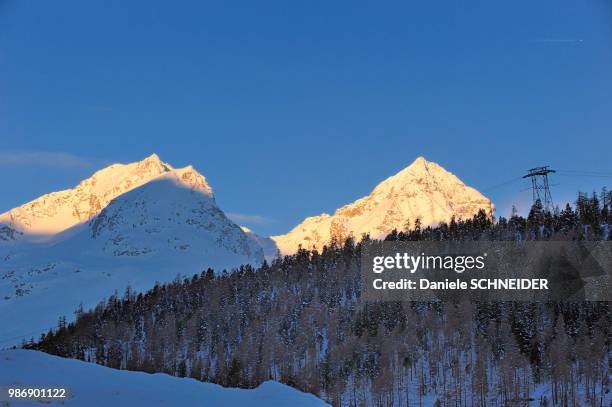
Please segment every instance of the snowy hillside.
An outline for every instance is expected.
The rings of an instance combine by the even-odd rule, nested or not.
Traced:
[[[226,388],[210,383],[204,383],[188,378],[178,378],[164,374],[151,374],[116,370],[72,359],[65,359],[40,352],[24,350],[0,351],[0,383],[4,386],[14,386],[36,388],[63,387],[68,388],[69,399],[43,405],[82,406],[113,406],[118,407],[161,406],[252,407],[284,406],[293,407],[320,407],[328,405],[313,395],[304,393],[277,382],[269,381],[252,390]],[[40,406],[41,402],[10,401],[8,406]]]
[[[128,285],[137,291],[152,288],[156,281],[165,282],[173,280],[177,275],[190,276],[212,267],[218,271],[237,267],[242,264],[260,264],[263,260],[263,251],[257,242],[226,217],[222,210],[216,205],[212,191],[204,177],[191,167],[176,169],[161,163],[155,155],[140,163],[108,167],[134,170],[139,175],[127,176],[125,170],[117,180],[120,185],[125,185],[125,179],[131,180],[130,186],[146,178],[148,182],[117,196],[88,221],[77,224],[49,237],[46,242],[18,240],[0,247],[0,347],[18,342],[22,338],[38,337],[41,332],[55,325],[59,316],[66,315],[69,321],[81,303],[88,309],[118,290],[121,295]],[[111,180],[99,177],[107,171],[103,170],[79,185],[104,185],[105,192],[123,190],[111,186]],[[31,219],[48,219],[42,215],[50,210],[30,212]],[[65,206],[52,206],[60,213],[66,213]],[[74,193],[65,191],[64,196],[75,197]],[[67,217],[64,226],[75,220]],[[49,204],[48,200],[40,198],[41,204]],[[150,179],[149,174],[160,172],[160,174]],[[25,236],[31,231],[22,228]],[[52,218],[61,223],[63,218]]]
[[[263,237],[253,231],[245,226],[241,226],[242,231],[250,238],[262,248],[264,254],[264,258],[269,262],[273,261],[279,255],[279,251],[277,247],[275,242],[269,237]]]
[[[381,183],[367,196],[340,208],[333,215],[325,214],[307,218],[287,234],[272,237],[282,254],[294,253],[299,246],[310,249],[314,247],[319,249],[334,237],[341,241],[351,234],[357,238],[367,232],[374,238],[380,238],[395,229],[405,230],[408,222],[413,226],[416,219],[420,219],[423,226],[433,225],[450,221],[453,216],[457,219],[470,218],[482,208],[487,214],[493,215],[493,204],[478,191],[465,185],[460,179],[437,164],[419,157],[411,165]]]

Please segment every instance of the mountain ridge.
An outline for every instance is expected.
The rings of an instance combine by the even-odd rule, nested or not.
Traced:
[[[44,240],[75,225],[88,221],[98,214],[115,198],[167,173],[175,173],[183,178],[185,182],[206,192],[214,199],[211,188],[204,176],[200,174],[190,165],[183,168],[175,168],[161,160],[157,154],[153,154],[143,160],[126,164],[115,163],[97,171],[72,188],[62,190],[45,194],[26,203],[0,214],[0,226],[4,227],[4,240],[15,240],[19,238],[36,241]],[[11,233],[9,229],[13,231],[18,233]]]
[[[402,230],[410,228],[409,222],[415,222],[418,218],[423,226],[434,225],[441,222],[449,222],[451,218],[464,219],[473,216],[482,208],[489,217],[493,215],[494,205],[477,190],[464,184],[459,178],[436,163],[428,161],[420,155],[414,162],[394,175],[377,184],[370,194],[339,208],[332,214],[324,213],[306,218],[286,234],[269,237],[277,243],[281,254],[291,254],[301,246],[307,249],[313,248],[320,249],[334,238],[339,242],[350,235],[357,238],[366,233],[373,238],[382,238],[394,229]]]

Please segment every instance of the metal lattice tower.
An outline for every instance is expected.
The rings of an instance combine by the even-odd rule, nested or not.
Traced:
[[[544,166],[542,167],[536,167],[528,170],[528,173],[522,178],[530,178],[532,184],[533,202],[540,201],[545,211],[553,211],[553,203],[548,180],[548,174],[557,172],[548,166]]]

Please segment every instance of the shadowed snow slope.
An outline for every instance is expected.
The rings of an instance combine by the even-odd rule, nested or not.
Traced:
[[[44,242],[34,242],[20,239],[0,245],[0,347],[17,342],[22,338],[37,337],[43,331],[55,325],[59,316],[64,314],[70,320],[78,306],[91,307],[117,290],[121,295],[128,285],[138,292],[152,287],[156,281],[165,282],[173,280],[177,275],[190,276],[211,267],[217,270],[230,269],[246,263],[257,265],[263,261],[263,251],[257,242],[242,231],[240,227],[227,218],[221,209],[216,205],[212,191],[204,178],[191,167],[173,169],[153,156],[140,163],[117,167],[134,169],[138,173],[161,172],[148,181],[117,196],[85,222],[74,224],[70,217],[63,225],[73,225]],[[98,174],[105,174],[108,169],[97,172],[92,178],[97,182],[83,182],[98,187],[103,183],[105,191],[112,190],[110,180],[98,178]],[[37,211],[29,213],[31,218],[49,220],[43,215],[54,211]],[[118,182],[123,185],[125,179],[146,179],[142,177],[117,177]],[[54,206],[58,213],[66,213],[64,205]],[[28,229],[21,228],[24,234],[29,233]],[[42,200],[41,205],[46,205],[49,201]],[[62,217],[55,219],[61,223]],[[72,198],[74,194],[66,192]]]
[[[269,381],[252,390],[225,388],[215,384],[201,382],[187,378],[179,378],[160,373],[152,374],[111,369],[94,364],[71,359],[66,359],[35,351],[23,350],[0,351],[0,383],[4,386],[12,386],[36,388],[68,388],[69,399],[44,405],[79,406],[149,407],[162,406],[245,407],[316,407],[328,406],[323,401],[310,394],[304,393],[277,382]],[[40,402],[15,401],[15,405],[24,406],[28,405],[41,406]]]
[[[282,254],[294,253],[300,245],[306,249],[315,248],[320,249],[323,245],[328,244],[333,237],[340,241],[352,234],[356,239],[367,233],[373,238],[382,238],[394,229],[405,230],[409,221],[413,227],[416,219],[420,219],[422,225],[427,226],[450,221],[453,216],[457,219],[472,218],[481,208],[489,215],[493,215],[493,204],[476,189],[467,186],[454,175],[435,163],[426,161],[423,157],[419,157],[411,165],[381,183],[367,196],[340,208],[333,215],[325,214],[307,218],[287,234],[272,237]]]
[[[242,231],[249,237],[257,243],[262,249],[264,254],[264,258],[270,263],[279,256],[279,252],[275,242],[269,237],[263,237],[259,235],[250,229],[244,226],[241,226]]]

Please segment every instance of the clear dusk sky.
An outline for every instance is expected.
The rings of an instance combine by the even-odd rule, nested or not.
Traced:
[[[577,190],[591,191],[612,183],[612,107],[612,4],[610,0],[423,1],[373,2],[345,1],[56,1],[0,0],[0,213],[50,191],[71,187],[108,163],[138,161],[154,152],[175,167],[192,164],[209,179],[222,209],[262,234],[284,233],[307,216],[329,211],[369,193],[377,183],[407,166],[420,154],[440,164],[493,200],[500,215],[507,215],[512,203],[525,210],[530,197],[525,182],[517,180],[499,188],[489,188],[521,176],[530,167],[548,164],[560,170],[598,172],[598,177],[558,175],[553,178],[553,198],[558,202],[573,200]]]

